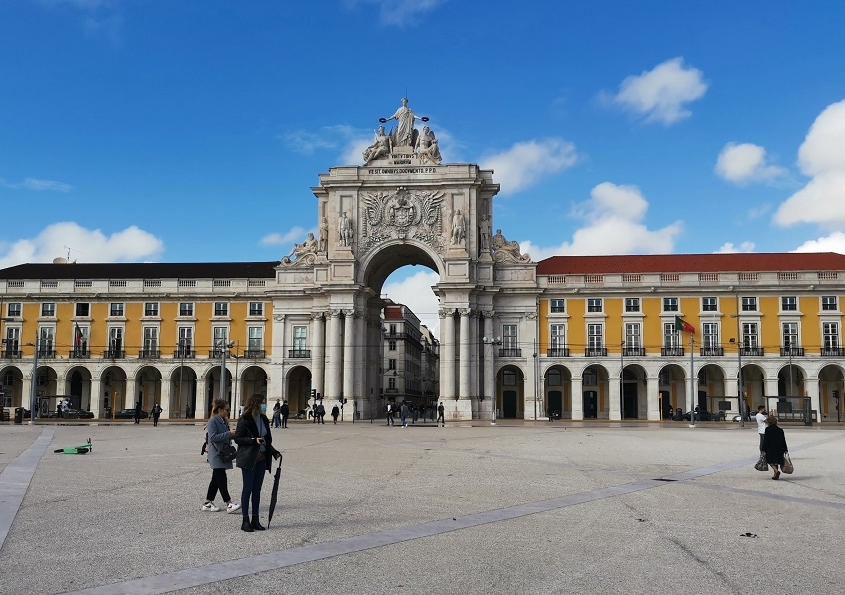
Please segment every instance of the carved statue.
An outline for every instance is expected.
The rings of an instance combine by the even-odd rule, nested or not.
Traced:
[[[490,241],[491,225],[486,213],[484,213],[479,224],[479,230],[480,250],[485,252],[490,250]]]
[[[460,210],[456,210],[452,219],[452,229],[451,244],[456,245],[462,243],[466,236],[465,219]]]
[[[369,164],[373,160],[380,157],[386,157],[390,155],[391,151],[391,138],[385,134],[384,126],[379,126],[378,131],[375,136],[374,143],[365,149],[363,156],[365,165]]]
[[[345,247],[351,246],[353,241],[353,229],[351,220],[348,217],[346,212],[343,213],[338,223],[338,228],[340,244]]]
[[[508,241],[502,234],[501,229],[497,229],[496,233],[491,239],[491,245],[494,252],[494,259],[498,262],[502,262],[506,260],[518,262],[530,262],[530,257],[528,254],[520,255],[520,247],[517,241]]]
[[[424,126],[422,131],[419,135],[416,142],[416,151],[423,164],[432,163],[438,165],[442,162],[437,139],[428,126]]]
[[[328,221],[326,217],[323,217],[321,221],[319,232],[318,251],[323,253],[327,252],[328,238]]]
[[[394,115],[388,118],[380,118],[379,121],[383,123],[392,120],[397,120],[397,127],[393,136],[393,145],[397,147],[405,146],[410,147],[414,146],[414,120],[429,121],[426,117],[417,117],[408,105],[408,98],[401,98],[402,106],[398,109]]]
[[[313,233],[309,232],[306,240],[302,243],[296,243],[290,254],[282,259],[282,262],[287,264],[291,262],[293,257],[295,256],[297,262],[306,255],[317,253],[318,243]]]

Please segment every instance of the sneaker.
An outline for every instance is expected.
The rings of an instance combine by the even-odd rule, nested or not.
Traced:
[[[202,510],[205,511],[209,511],[213,512],[220,511],[220,508],[215,505],[214,502],[207,502],[202,506]]]
[[[227,513],[230,514],[241,509],[241,506],[238,502],[230,501],[226,508]]]

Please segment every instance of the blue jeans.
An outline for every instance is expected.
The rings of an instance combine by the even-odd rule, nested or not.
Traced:
[[[254,469],[250,470],[242,468],[243,485],[241,501],[243,518],[248,518],[250,514],[250,499],[251,501],[251,514],[257,517],[259,506],[262,486],[266,468],[263,460],[255,465]]]

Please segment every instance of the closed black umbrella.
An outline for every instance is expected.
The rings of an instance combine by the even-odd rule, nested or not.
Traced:
[[[268,515],[268,522],[267,527],[269,528],[277,502],[280,479],[280,471],[283,458],[282,454],[277,451],[278,457],[278,466],[274,476],[274,481],[270,499]]]

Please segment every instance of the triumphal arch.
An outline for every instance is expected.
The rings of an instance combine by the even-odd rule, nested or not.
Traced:
[[[381,413],[380,390],[382,285],[392,272],[405,265],[424,265],[439,274],[439,282],[432,288],[439,300],[440,336],[440,397],[451,420],[491,417],[497,380],[494,359],[506,364],[510,354],[524,385],[535,381],[530,356],[518,345],[503,346],[500,327],[493,320],[503,318],[518,324],[522,347],[536,335],[536,265],[498,230],[493,235],[493,200],[499,189],[492,172],[468,163],[443,163],[435,133],[427,124],[428,118],[417,116],[403,98],[401,106],[391,118],[383,118],[371,145],[363,152],[361,165],[335,166],[319,176],[319,185],[311,189],[317,200],[318,237],[311,233],[277,267],[278,289],[272,292],[274,303],[274,337],[290,337],[290,325],[308,323],[309,347],[305,364],[310,367],[311,387],[329,400],[346,398],[365,419]],[[395,120],[388,132],[384,124]]]

